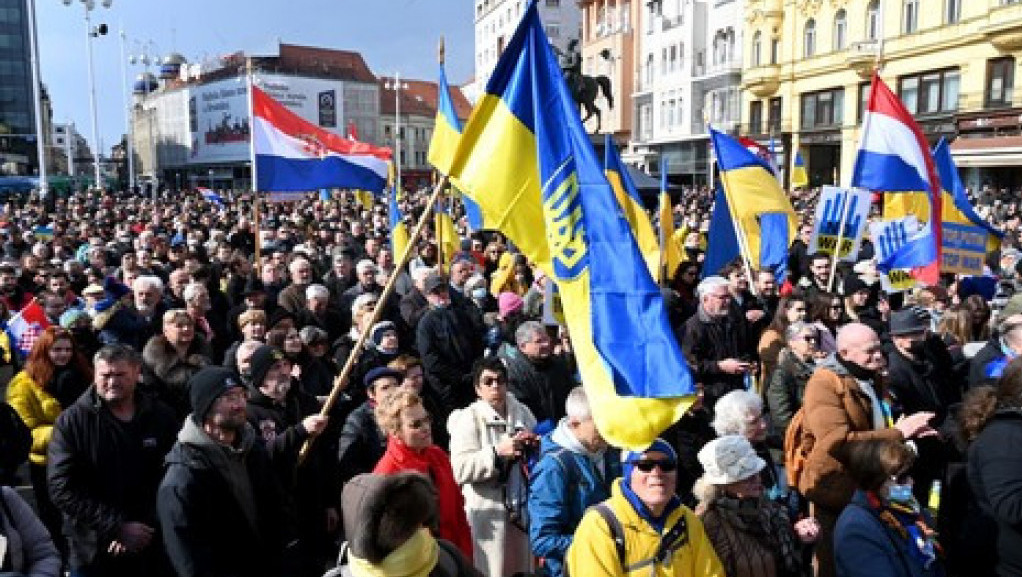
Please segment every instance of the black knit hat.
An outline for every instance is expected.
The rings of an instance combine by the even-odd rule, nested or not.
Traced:
[[[253,353],[250,362],[251,383],[256,388],[260,387],[267,374],[276,362],[288,359],[280,349],[273,346],[264,344],[258,347]]]
[[[244,386],[236,372],[230,369],[218,366],[210,366],[202,369],[193,375],[189,380],[190,397],[192,408],[192,418],[197,424],[202,425],[216,400],[231,389]]]

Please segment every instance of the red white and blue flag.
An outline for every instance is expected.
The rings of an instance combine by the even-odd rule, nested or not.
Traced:
[[[771,136],[770,147],[765,146],[748,137],[740,136],[737,141],[753,154],[767,163],[776,179],[780,176],[774,157],[773,150],[773,140]]]
[[[8,330],[16,349],[24,356],[28,354],[42,333],[50,324],[38,299],[34,299],[8,322]]]
[[[851,186],[884,193],[911,192],[925,192],[930,202],[930,216],[925,226],[913,234],[885,262],[877,263],[880,269],[912,268],[915,279],[934,285],[939,281],[941,242],[942,201],[940,182],[929,146],[920,128],[898,97],[884,83],[876,73],[873,79],[866,109],[861,138],[852,176]]]
[[[391,153],[390,149],[353,141],[325,130],[301,118],[258,88],[252,85],[253,131],[253,151],[256,164],[257,190],[278,192],[295,191],[312,191],[324,188],[347,188],[377,191],[382,191],[386,184]]]

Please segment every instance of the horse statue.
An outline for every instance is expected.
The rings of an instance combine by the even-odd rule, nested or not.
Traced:
[[[585,113],[582,122],[584,123],[595,115],[596,119],[596,126],[595,133],[599,134],[601,123],[601,112],[595,103],[596,99],[601,93],[607,101],[609,109],[613,109],[614,102],[611,87],[611,81],[607,76],[601,75],[593,77],[582,73],[582,62],[577,39],[573,39],[568,42],[566,53],[554,47],[555,51],[561,59],[561,67],[563,76],[575,101]],[[610,60],[610,51],[605,49],[599,53],[606,60]]]

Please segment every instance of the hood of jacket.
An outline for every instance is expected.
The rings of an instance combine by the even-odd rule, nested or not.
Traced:
[[[846,367],[839,362],[836,356],[836,353],[832,353],[817,363],[816,367],[826,369],[832,371],[840,377],[848,376],[854,378],[852,374],[848,371]]]
[[[587,457],[597,463],[602,458],[606,451],[605,449],[595,453],[588,451],[576,437],[570,428],[568,418],[564,417],[559,422],[556,428],[548,435],[543,438],[541,446],[541,453],[546,453],[560,447],[568,450],[575,454]]]

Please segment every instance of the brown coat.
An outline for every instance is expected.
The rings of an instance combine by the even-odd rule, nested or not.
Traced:
[[[812,503],[833,511],[839,511],[850,502],[857,485],[846,471],[847,450],[851,442],[873,439],[903,440],[900,431],[894,428],[873,429],[871,400],[851,375],[835,361],[828,359],[823,367],[817,369],[807,384],[804,398],[805,428],[815,439],[801,478],[799,489]],[[877,395],[881,396],[883,391],[878,388]]]
[[[771,380],[774,372],[778,364],[780,352],[785,348],[786,344],[784,337],[780,332],[773,328],[769,328],[762,333],[759,340],[757,350],[761,363],[761,369],[759,381],[761,392],[765,391]]]

